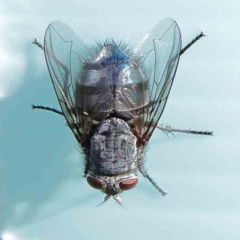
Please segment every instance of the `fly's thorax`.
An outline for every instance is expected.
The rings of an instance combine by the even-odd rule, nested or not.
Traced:
[[[95,172],[108,175],[122,174],[130,171],[134,168],[137,155],[137,148],[136,144],[137,140],[136,138],[130,130],[130,128],[126,122],[120,119],[116,118],[110,118],[105,120],[100,123],[96,132],[91,139],[90,156],[90,161]]]
[[[97,175],[93,173],[89,173],[86,177],[87,181],[91,187],[100,190],[105,193],[109,195],[116,195],[124,191],[129,190],[136,186],[136,185],[138,181],[138,177],[133,173],[129,173],[118,175],[113,176],[109,176]]]

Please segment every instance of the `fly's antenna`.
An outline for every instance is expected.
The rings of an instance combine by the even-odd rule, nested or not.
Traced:
[[[100,206],[106,202],[107,200],[111,198],[111,195],[106,195],[103,202],[96,206],[94,209]]]
[[[116,195],[113,196],[113,197],[120,206],[126,210],[128,210],[121,204],[122,202],[122,200],[120,196]]]

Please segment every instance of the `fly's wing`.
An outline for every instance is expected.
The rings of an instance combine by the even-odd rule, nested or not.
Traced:
[[[45,34],[44,43],[44,49],[45,57],[52,82],[53,86],[59,102],[61,108],[66,120],[69,126],[73,132],[77,140],[80,142],[82,137],[81,126],[79,126],[77,112],[75,108],[74,91],[74,80],[81,70],[83,62],[86,57],[87,51],[85,46],[83,42],[75,36],[74,32],[66,25],[59,21],[57,21],[50,24],[47,29]]]
[[[181,35],[180,30],[177,24],[174,20],[170,19],[165,19],[158,23],[152,31],[148,33],[135,49],[134,54],[141,57],[142,64],[148,79],[149,85],[149,101],[148,106],[145,110],[144,115],[144,120],[143,139],[147,141],[149,140],[163,112],[165,106],[173,83],[179,60],[181,48]]]

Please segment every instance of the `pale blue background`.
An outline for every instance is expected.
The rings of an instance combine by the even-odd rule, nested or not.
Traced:
[[[206,0],[196,1],[186,0],[176,1],[142,0],[138,1],[76,0],[60,1],[0,0],[0,174],[0,234],[6,240],[93,240],[97,239],[134,240],[156,239],[173,240],[218,240],[223,239],[240,240],[240,175],[239,141],[240,101],[239,95],[240,81],[239,53],[240,21],[240,4],[238,0]],[[93,208],[103,200],[103,194],[89,187],[83,177],[80,156],[76,148],[77,144],[72,134],[61,117],[48,112],[31,110],[31,103],[59,107],[49,78],[42,51],[30,43],[37,36],[42,43],[45,30],[51,21],[60,19],[68,24],[87,43],[108,37],[119,39],[131,39],[132,43],[136,43],[160,20],[166,17],[172,17],[177,21],[181,29],[184,46],[203,29],[208,36],[200,41],[182,56],[174,84],[161,122],[170,124],[174,127],[204,130],[214,130],[214,137],[175,134],[177,136],[168,138],[157,130],[153,136],[147,156],[147,167],[151,175],[168,194],[164,199],[150,183],[141,178],[137,187],[131,191],[122,194],[123,202],[128,211],[121,208],[112,199],[97,209]]]

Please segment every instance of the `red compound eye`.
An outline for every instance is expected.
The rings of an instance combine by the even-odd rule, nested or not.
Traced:
[[[134,179],[125,180],[119,183],[120,189],[126,191],[124,190],[129,190],[136,186],[136,185],[138,181],[138,179],[136,178]]]
[[[97,179],[90,176],[87,176],[87,181],[90,186],[96,189],[101,189],[102,187],[102,183],[98,180]]]

